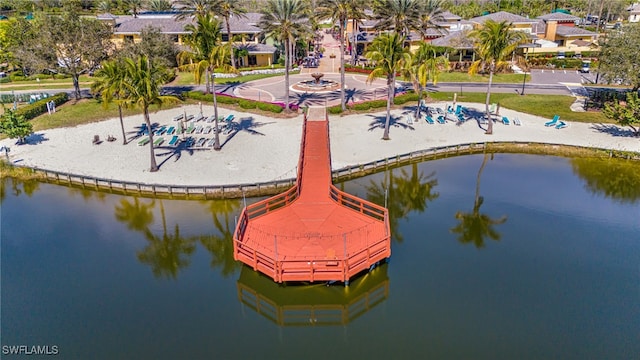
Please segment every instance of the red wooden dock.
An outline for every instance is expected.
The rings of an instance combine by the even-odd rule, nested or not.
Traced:
[[[248,206],[242,212],[234,233],[234,258],[271,277],[277,282],[292,281],[339,281],[347,283],[355,275],[388,258],[392,254],[387,209],[343,192],[332,185],[331,178],[329,131],[326,109],[322,107],[311,107],[305,117],[296,185],[283,193]]]

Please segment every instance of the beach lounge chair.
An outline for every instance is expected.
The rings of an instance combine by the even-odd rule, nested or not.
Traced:
[[[502,119],[502,123],[505,125],[510,125],[510,123],[509,119],[505,116],[503,116]]]
[[[188,134],[190,134],[194,132],[195,131],[195,127],[193,123],[191,123],[187,129],[184,131]]]
[[[520,119],[516,117],[513,120],[514,125],[518,126],[522,126],[520,125],[522,124]]]
[[[194,115],[187,115],[186,121],[190,121],[194,119]]]
[[[458,115],[463,111],[463,107],[461,105],[457,105],[455,110],[455,114]]]
[[[568,124],[563,121],[559,121],[557,125],[555,125],[555,128],[558,129],[562,129],[568,127]]]
[[[458,120],[459,122],[463,122],[466,121],[465,115],[463,113],[459,113],[458,115],[457,113]]]
[[[440,124],[445,124],[446,122],[446,118],[445,120],[444,116],[441,115],[437,117],[437,122]]]
[[[410,114],[408,114],[405,116],[407,124],[413,124],[413,116]]]
[[[160,137],[154,140],[154,146],[159,146],[164,142],[164,138],[162,137]]]
[[[232,114],[228,115],[224,120],[226,122],[230,122],[234,120],[234,115]]]
[[[426,122],[429,124],[434,124],[435,122],[431,116],[429,115],[428,114],[425,118]]]
[[[208,117],[206,121],[207,123],[211,123],[214,122],[215,118],[215,115],[212,115]]]
[[[179,115],[174,117],[173,120],[174,121],[180,121],[183,117],[185,115],[181,114]]]
[[[212,129],[212,127],[210,126],[206,126],[204,129],[204,133],[207,134],[211,133]]]
[[[203,130],[203,126],[202,125],[198,125],[196,128],[195,132],[198,134],[201,134]]]
[[[179,140],[179,137],[176,135],[174,135],[171,139],[168,144],[170,146],[176,146]]]
[[[142,139],[138,142],[138,146],[142,146],[146,145],[150,141],[149,137],[146,137]]]
[[[215,142],[215,140],[216,139],[212,138],[207,142],[207,146],[209,147],[213,147]]]
[[[157,129],[154,133],[154,135],[159,136],[163,134],[165,132],[166,128],[165,126],[161,126],[161,127]]]
[[[557,125],[558,121],[560,120],[560,116],[559,115],[555,115],[553,119],[550,121],[545,123],[544,125],[548,127]]]
[[[203,137],[199,139],[196,144],[196,147],[203,147],[204,145],[207,140],[207,139]]]
[[[177,129],[173,126],[169,127],[169,128],[166,133],[168,135],[173,135],[175,133],[175,129]]]
[[[200,115],[195,116],[194,121],[195,122],[197,122],[205,119],[203,115],[199,114]]]

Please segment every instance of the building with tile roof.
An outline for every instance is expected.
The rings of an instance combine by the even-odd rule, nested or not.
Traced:
[[[636,3],[631,5],[626,9],[629,15],[628,16],[628,21],[631,23],[640,22],[640,3]]]
[[[117,47],[122,46],[128,42],[138,42],[143,29],[150,27],[158,28],[160,32],[169,36],[176,45],[184,46],[184,37],[190,33],[184,29],[186,25],[193,24],[193,20],[189,18],[178,20],[174,11],[166,13],[141,13],[137,17],[129,16],[118,16],[108,13],[97,15],[97,19],[111,24],[113,31],[112,40]],[[273,64],[275,60],[276,49],[273,45],[262,43],[259,35],[261,31],[257,24],[262,14],[248,13],[242,18],[234,17],[229,19],[231,35],[241,40],[234,42],[234,47],[247,50],[247,55],[239,58],[239,66],[265,66]],[[221,29],[223,42],[227,42],[229,38],[226,27],[223,23]]]

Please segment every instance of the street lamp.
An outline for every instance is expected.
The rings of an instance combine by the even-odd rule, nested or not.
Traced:
[[[524,74],[522,86],[522,89],[520,93],[521,96],[524,95],[526,79],[526,76],[527,74],[525,70]]]

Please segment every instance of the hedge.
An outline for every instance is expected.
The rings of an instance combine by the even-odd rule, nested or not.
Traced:
[[[394,104],[397,105],[401,105],[409,101],[414,101],[418,102],[419,98],[418,94],[412,92],[404,94],[400,95],[399,95],[394,98]]]
[[[54,101],[55,105],[58,106],[67,102],[69,98],[67,92],[62,92],[35,102],[33,103],[17,109],[16,114],[24,116],[25,120],[29,120],[34,118],[47,112],[47,102]]]
[[[253,109],[258,108],[258,109],[275,113],[281,113],[284,109],[284,104],[282,103],[261,102],[248,99],[240,98],[235,97],[223,94],[216,94],[217,103],[237,105],[243,109]],[[189,91],[181,94],[185,97],[200,101],[213,102],[213,94],[204,94],[199,91]],[[289,108],[296,111],[298,110],[298,106],[294,104],[289,104]]]

